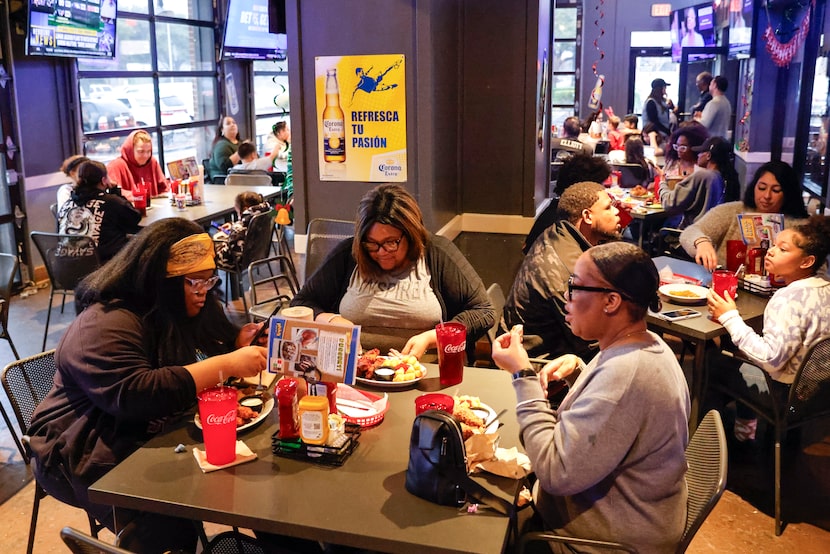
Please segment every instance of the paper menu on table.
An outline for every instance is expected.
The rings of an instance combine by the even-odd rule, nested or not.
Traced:
[[[737,215],[739,227],[742,239],[747,246],[759,246],[762,240],[768,240],[770,246],[772,246],[778,233],[784,229],[784,214],[760,213],[746,213]]]
[[[276,316],[271,319],[269,331],[268,364],[269,372],[304,378],[308,381],[342,382],[351,385],[355,382],[358,347],[360,339],[360,325],[328,324]]]

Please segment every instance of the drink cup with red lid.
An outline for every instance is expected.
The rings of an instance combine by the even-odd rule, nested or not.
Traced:
[[[439,364],[439,379],[441,386],[448,386],[461,383],[463,378],[463,369],[466,356],[466,327],[460,322],[447,322],[436,325],[436,330]]]
[[[219,386],[207,389],[198,394],[199,417],[201,422],[207,460],[211,465],[224,465],[235,461],[236,437],[237,394],[235,388]]]

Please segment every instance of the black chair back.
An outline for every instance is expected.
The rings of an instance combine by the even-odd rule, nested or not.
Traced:
[[[307,243],[304,275],[306,280],[313,274],[339,242],[354,235],[354,222],[345,220],[318,218],[309,221],[307,233]]]
[[[52,287],[57,291],[73,291],[83,278],[100,266],[96,244],[93,238],[83,235],[64,235],[53,233],[32,232],[31,236],[44,262]]]

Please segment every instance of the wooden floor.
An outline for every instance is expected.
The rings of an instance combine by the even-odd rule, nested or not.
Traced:
[[[786,446],[785,469],[785,513],[789,522],[782,536],[776,538],[773,532],[771,446],[762,441],[757,449],[738,449],[730,442],[730,466],[727,491],[691,544],[690,553],[830,553],[830,427],[814,426],[805,429],[795,442]],[[0,536],[0,553],[25,553],[34,488],[27,467],[21,460],[8,431],[0,423],[0,521],[4,522]],[[503,235],[463,236],[456,240],[486,283],[498,282],[508,291],[520,259],[515,252],[522,239]],[[11,304],[10,332],[21,355],[28,356],[40,351],[48,299],[48,288],[26,298],[14,297]],[[67,524],[86,531],[87,521],[82,512],[47,498],[42,502],[34,551],[38,554],[68,552],[59,538],[59,530]],[[75,315],[70,303],[63,315],[54,309],[47,348],[53,348]],[[5,341],[0,341],[0,364],[5,365],[13,358]],[[231,305],[228,313],[237,320],[244,319],[240,301]],[[208,526],[209,535],[222,530],[220,526]],[[112,541],[112,535],[106,532],[101,537]],[[669,343],[679,349],[679,344],[669,338]]]

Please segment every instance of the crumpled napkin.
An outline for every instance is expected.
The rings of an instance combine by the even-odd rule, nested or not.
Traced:
[[[227,464],[217,466],[209,463],[207,460],[205,451],[194,447],[193,452],[195,458],[201,470],[206,473],[233,466],[255,460],[258,456],[241,440],[236,440],[236,456],[235,460]]]
[[[531,472],[531,464],[529,458],[514,447],[507,449],[497,447],[499,435],[495,434],[474,434],[465,441],[467,456],[468,471],[472,472],[481,471],[486,471],[497,475],[514,479],[522,479]]]

